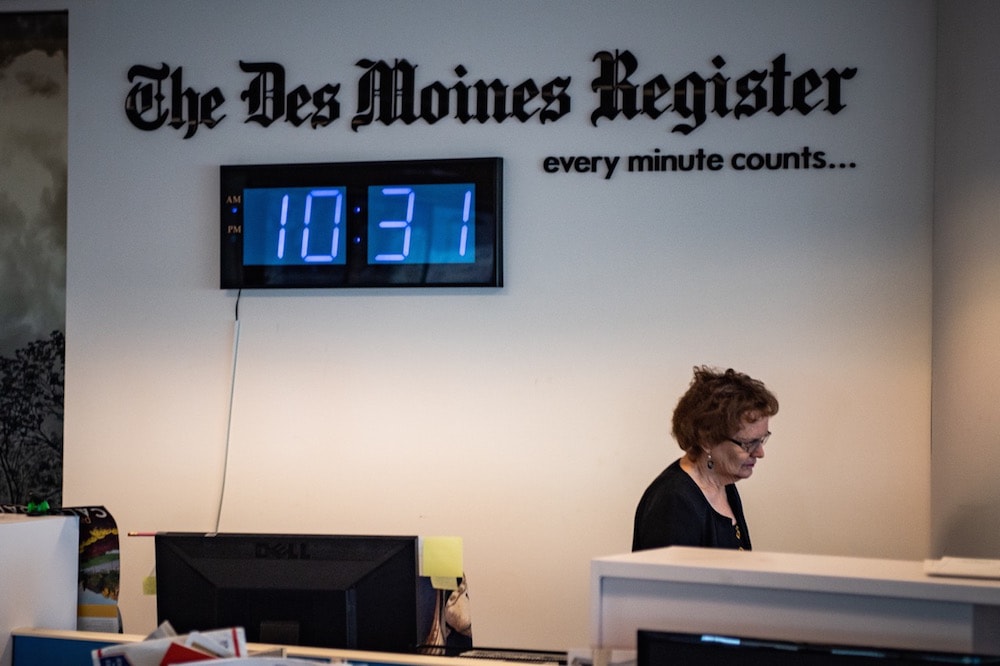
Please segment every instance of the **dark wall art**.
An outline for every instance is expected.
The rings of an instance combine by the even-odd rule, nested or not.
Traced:
[[[67,12],[19,12],[0,14],[0,504],[46,503],[53,507],[62,505],[63,422],[67,187]]]

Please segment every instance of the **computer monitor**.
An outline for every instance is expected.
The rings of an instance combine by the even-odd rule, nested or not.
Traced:
[[[866,666],[928,666],[932,664],[1000,664],[1000,656],[978,655],[959,653],[821,644],[802,642],[768,640],[724,635],[640,630],[637,635],[637,666]]]
[[[412,653],[418,645],[418,537],[249,534],[214,534],[163,532],[155,535],[158,622],[168,621],[180,633],[234,626],[244,627],[249,642]]]

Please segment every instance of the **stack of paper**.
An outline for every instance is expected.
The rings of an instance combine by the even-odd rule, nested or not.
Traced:
[[[244,628],[239,627],[211,631],[152,638],[140,642],[118,644],[92,651],[92,666],[167,666],[247,656],[247,648]]]
[[[935,560],[924,560],[924,570],[927,575],[936,576],[993,579],[1000,580],[1000,560],[994,559],[946,557]]]

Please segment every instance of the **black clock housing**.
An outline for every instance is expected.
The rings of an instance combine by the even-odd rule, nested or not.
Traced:
[[[224,165],[220,167],[221,289],[397,287],[502,287],[502,157],[483,158],[250,165]]]

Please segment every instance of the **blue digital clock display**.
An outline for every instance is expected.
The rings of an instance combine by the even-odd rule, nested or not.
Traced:
[[[502,286],[502,161],[499,157],[470,159],[243,166],[221,166],[221,288],[297,288],[453,286]]]

